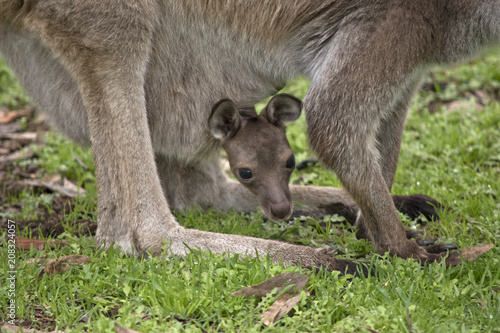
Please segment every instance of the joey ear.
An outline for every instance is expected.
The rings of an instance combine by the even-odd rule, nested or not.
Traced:
[[[241,122],[240,114],[236,105],[234,102],[228,99],[223,99],[218,102],[213,106],[209,120],[209,126],[212,136],[217,139],[220,140],[233,136],[238,130],[240,128]]]
[[[261,115],[265,117],[269,122],[276,126],[278,126],[285,122],[291,122],[296,120],[300,115],[302,107],[302,102],[294,96],[287,94],[280,94],[275,96],[271,99],[266,107],[262,112]]]

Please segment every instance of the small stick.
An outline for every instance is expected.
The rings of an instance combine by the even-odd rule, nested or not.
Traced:
[[[81,160],[77,155],[75,158],[75,160],[79,165],[83,167],[84,170],[89,170],[89,167],[84,163]]]

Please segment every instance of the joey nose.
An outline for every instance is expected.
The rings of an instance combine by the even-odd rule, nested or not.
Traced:
[[[284,219],[288,218],[291,214],[291,206],[289,203],[285,202],[280,202],[282,203],[275,203],[271,204],[270,210],[273,217],[278,220],[280,219]]]

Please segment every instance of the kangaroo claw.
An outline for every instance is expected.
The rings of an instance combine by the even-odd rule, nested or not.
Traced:
[[[450,250],[457,250],[458,246],[453,244],[449,245],[442,244],[429,241],[428,243],[431,245],[422,245],[419,241],[419,245],[420,245],[425,248],[425,250],[429,253],[437,253],[435,254],[446,252]],[[422,243],[427,243],[427,241],[423,241]]]

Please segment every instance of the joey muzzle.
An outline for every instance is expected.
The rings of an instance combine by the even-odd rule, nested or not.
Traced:
[[[288,182],[285,182],[285,178],[276,183],[271,181],[267,182],[268,186],[262,186],[252,191],[259,199],[262,211],[269,219],[276,221],[288,219],[292,214],[293,210],[293,203],[291,199],[291,194],[288,187]]]
[[[283,220],[287,219],[291,216],[292,212],[292,204],[288,202],[282,202],[278,203],[271,203],[269,207],[269,212],[268,216],[273,220]]]

